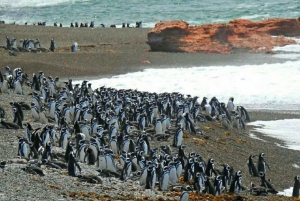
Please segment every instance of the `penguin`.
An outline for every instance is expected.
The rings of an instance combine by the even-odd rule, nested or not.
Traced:
[[[194,162],[193,158],[189,158],[188,161],[187,165],[185,166],[184,177],[184,181],[187,182],[191,180],[194,173]]]
[[[227,164],[224,164],[223,167],[224,167],[222,173],[222,180],[223,186],[224,186],[226,191],[228,190],[228,186],[230,186],[232,178],[231,172],[232,168]]]
[[[5,170],[6,165],[7,167],[6,162],[7,161],[1,161],[0,163],[0,167],[2,170],[3,173]]]
[[[85,162],[89,165],[94,165],[96,162],[96,157],[94,152],[92,148],[91,147],[87,147],[85,150],[84,162]]]
[[[265,179],[265,173],[261,172],[259,172],[260,182],[260,186],[266,188],[266,189],[268,193],[276,194],[279,192],[277,191],[276,191],[269,181]]]
[[[300,176],[298,175],[294,177],[294,184],[293,189],[292,196],[298,198],[299,196],[300,181]]]
[[[42,160],[46,160],[49,161],[50,159],[53,160],[52,151],[52,146],[50,142],[48,142],[48,144],[47,142],[43,153],[42,154]]]
[[[19,139],[18,154],[18,156],[28,158],[28,146],[25,140],[21,138],[22,139]]]
[[[31,166],[27,166],[23,168],[20,169],[28,173],[36,175],[37,174],[41,176],[45,176],[44,172],[43,171],[40,167],[33,165],[29,165]]]
[[[230,120],[226,117],[227,116],[223,114],[222,117],[221,123],[222,127],[226,129],[230,129],[231,128],[231,124]]]
[[[264,158],[265,156],[265,154],[264,153],[260,153],[259,156],[257,166],[257,171],[260,172],[266,173],[266,168],[268,168],[270,170],[269,166],[266,162]]]
[[[148,150],[149,148],[147,143],[144,139],[140,138],[142,139],[139,139],[139,143],[140,151],[144,151],[142,152],[146,155],[148,155]]]
[[[147,170],[147,174],[146,183],[145,189],[149,189],[154,190],[156,181],[156,172],[154,167],[153,166],[149,166]]]
[[[39,119],[40,123],[45,124],[49,123],[48,122],[48,118],[46,116],[45,112],[45,108],[43,107],[41,107],[39,114]]]
[[[232,97],[230,97],[227,104],[227,110],[229,113],[233,111],[234,111],[234,102],[233,104],[234,98]]]
[[[3,120],[4,119],[0,119],[0,125],[5,128],[8,129],[17,129],[15,130],[20,129],[20,126],[12,122],[8,122]]]
[[[166,191],[168,190],[169,182],[169,169],[166,165],[163,169],[162,175],[159,182],[159,189],[162,191]]]
[[[181,126],[178,125],[178,127],[176,131],[176,134],[174,135],[173,144],[174,147],[178,147],[182,145],[183,141],[183,131],[181,127]]]
[[[214,168],[214,159],[210,158],[208,161],[205,171],[205,172],[208,177],[212,177],[212,173],[214,173],[216,176],[217,174]]]
[[[64,157],[66,163],[68,163],[69,159],[69,157],[70,153],[74,151],[73,148],[73,146],[71,142],[68,142],[67,144],[66,151]]]
[[[127,181],[128,177],[130,177],[132,166],[132,161],[128,158],[126,158],[125,161],[121,174],[120,180],[123,181]]]
[[[81,173],[81,168],[77,162],[75,156],[75,155],[72,151],[69,155],[68,166],[68,175],[71,176],[75,177],[78,176],[77,168],[78,168],[80,175]]]
[[[241,129],[245,130],[245,126],[244,121],[238,116],[240,115],[235,115],[234,117],[233,115],[232,126],[232,127],[236,128],[240,130]]]
[[[114,154],[118,154],[117,138],[116,136],[113,136],[110,140],[110,147],[112,150]]]
[[[59,146],[63,149],[65,150],[67,148],[69,133],[66,128],[62,128],[60,132]]]
[[[108,152],[108,153],[105,154],[106,167],[106,171],[107,170],[111,172],[117,172],[116,165],[114,159],[113,154]]]
[[[143,186],[146,184],[147,177],[148,173],[148,167],[144,167],[144,168],[140,170],[138,174],[140,177],[140,185]]]
[[[242,177],[242,173],[241,171],[237,171],[235,174],[234,179],[231,184],[230,187],[229,192],[232,193],[236,193],[241,191],[242,189],[243,191],[243,188],[241,184]]]
[[[78,161],[83,163],[84,161],[85,163],[85,158],[86,154],[87,144],[86,145],[84,140],[80,140],[82,141],[79,141],[77,148],[76,154],[76,158]]]
[[[215,190],[215,194],[213,195],[217,196],[222,194],[223,192],[222,185],[223,187],[222,178],[220,175],[218,175],[215,177],[214,184]]]
[[[98,176],[93,174],[86,174],[84,175],[79,175],[78,177],[79,181],[90,183],[95,184],[101,184],[103,183],[102,179]]]
[[[189,201],[189,191],[192,191],[192,188],[188,185],[184,188],[183,189],[183,190],[180,196],[179,201]]]
[[[177,172],[176,169],[175,164],[174,162],[170,162],[169,165],[169,182],[172,184],[177,184],[178,182]]]
[[[30,106],[31,110],[31,112],[33,120],[34,121],[36,122],[39,121],[39,117],[40,118],[38,109],[33,101],[31,104],[31,108]]]
[[[155,123],[155,127],[154,128],[155,134],[159,134],[163,133],[162,130],[162,128],[161,119],[156,119]]]
[[[52,37],[50,47],[50,51],[54,52],[56,47],[56,44],[54,39]]]
[[[194,184],[194,188],[197,192],[198,194],[202,193],[203,183],[204,185],[204,179],[205,175],[202,175],[205,173],[201,172],[197,172],[195,175]]]
[[[13,83],[14,89],[14,93],[17,94],[24,95],[22,86],[21,81],[22,78],[21,77],[17,77],[17,79],[16,77]]]
[[[242,106],[237,106],[237,110],[239,114],[239,115],[244,122],[250,122],[250,118],[246,109]]]
[[[254,164],[253,160],[256,155],[251,154],[249,157],[248,162],[247,160],[248,171],[249,169],[249,174],[253,177],[257,177],[259,176],[258,173],[256,166]]]

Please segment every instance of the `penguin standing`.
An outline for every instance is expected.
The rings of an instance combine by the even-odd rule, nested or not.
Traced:
[[[251,176],[253,177],[257,177],[259,176],[258,173],[256,166],[254,164],[253,160],[255,156],[256,155],[252,155],[252,153],[249,157],[249,158],[247,162],[248,169]]]
[[[77,167],[79,171],[81,174],[81,169],[75,158],[75,156],[73,152],[72,151],[69,155],[68,168],[67,167],[68,171],[68,175],[70,176],[74,176],[74,177],[78,176],[77,169]]]
[[[268,168],[270,170],[269,166],[266,162],[264,158],[265,156],[265,154],[264,153],[260,153],[259,155],[257,167],[257,171],[260,172],[266,173],[266,168]]]
[[[214,159],[210,158],[208,161],[205,171],[205,172],[208,177],[212,177],[212,173],[214,173],[216,176],[217,174],[214,168]]]
[[[174,162],[170,162],[169,165],[169,181],[171,184],[175,184],[178,183],[178,179],[176,169]]]
[[[163,169],[162,175],[159,182],[159,189],[162,191],[166,191],[168,190],[169,180],[169,169],[166,165]]]
[[[222,189],[222,184],[223,186],[222,181],[222,179],[220,175],[217,175],[215,178],[214,182],[215,192],[215,196],[222,194],[223,190]]]
[[[205,175],[202,175],[205,173],[201,172],[197,172],[195,175],[194,184],[194,189],[198,191],[197,192],[198,194],[202,193],[202,188],[204,183],[204,179]]]
[[[230,97],[228,102],[227,105],[227,111],[230,112],[234,111],[234,102],[233,104],[234,98],[232,97]]]
[[[89,165],[94,165],[96,162],[96,157],[94,152],[92,148],[91,147],[87,147],[85,151],[84,162],[85,162]]]
[[[295,179],[294,183],[292,196],[295,197],[297,197],[298,199],[299,195],[300,183],[300,176],[298,175],[294,177],[294,181]]]
[[[149,189],[154,190],[155,185],[156,181],[156,171],[154,167],[153,166],[149,166],[147,172],[146,185],[145,189]]]
[[[237,110],[239,114],[239,115],[244,122],[250,122],[250,118],[246,109],[242,106],[237,106]]]
[[[192,191],[192,189],[189,185],[187,186],[186,186],[183,190],[179,199],[179,201],[189,201],[189,191]]]
[[[128,177],[130,176],[132,167],[132,163],[130,159],[128,158],[126,158],[125,161],[121,174],[121,176],[120,180],[123,181],[127,181]]]
[[[176,131],[176,134],[174,135],[173,144],[174,147],[180,147],[182,145],[183,141],[183,131],[180,125],[178,125],[178,127]]]
[[[54,39],[51,39],[50,50],[50,51],[54,52],[56,47],[56,43]]]
[[[35,121],[39,121],[39,117],[40,119],[39,114],[39,113],[38,109],[33,101],[31,104],[31,112],[33,120],[33,121],[37,122]]]
[[[243,191],[243,188],[241,184],[242,176],[242,175],[241,171],[237,171],[235,174],[234,179],[231,184],[230,187],[229,192],[232,193],[236,193],[241,191],[242,189]]]

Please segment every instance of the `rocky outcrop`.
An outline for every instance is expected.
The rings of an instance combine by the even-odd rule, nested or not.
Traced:
[[[271,19],[255,22],[243,19],[239,19],[233,20],[226,24],[212,24],[197,26],[191,26],[186,22],[182,21],[158,22],[153,29],[148,34],[148,43],[152,51],[177,52],[194,52],[217,53],[229,54],[238,49],[246,49],[250,52],[270,52],[274,46],[282,46],[295,43],[295,40],[286,37],[291,37],[300,36],[300,18],[295,19]]]

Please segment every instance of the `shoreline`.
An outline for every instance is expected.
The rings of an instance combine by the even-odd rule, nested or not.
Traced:
[[[147,33],[151,30],[147,28],[136,28],[122,29],[108,28],[90,29],[78,28],[78,29],[54,27],[15,25],[6,25],[0,24],[0,38],[4,39],[0,41],[0,46],[5,46],[5,37],[20,39],[25,38],[31,39],[39,38],[42,47],[49,48],[51,38],[55,39],[57,47],[55,52],[34,53],[28,52],[19,52],[17,56],[9,56],[7,52],[1,48],[0,53],[1,58],[0,66],[9,66],[12,68],[21,66],[28,74],[37,73],[35,69],[38,69],[49,75],[63,77],[72,77],[76,78],[85,77],[104,77],[140,71],[150,68],[184,68],[206,66],[223,66],[232,65],[239,66],[241,65],[273,63],[282,63],[289,60],[274,57],[270,54],[262,53],[248,53],[244,50],[240,50],[233,54],[216,54],[194,53],[181,53],[149,52],[150,47],[147,44]],[[70,52],[70,46],[77,41],[80,50],[77,52]]]

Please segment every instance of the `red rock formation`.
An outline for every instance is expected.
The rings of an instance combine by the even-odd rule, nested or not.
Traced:
[[[300,18],[296,19],[269,19],[257,22],[253,22],[248,20],[242,19],[233,20],[226,24],[213,24],[197,26],[191,26],[186,22],[182,21],[158,22],[153,29],[148,34],[148,43],[152,51],[179,52],[194,52],[217,53],[225,53],[223,54],[233,53],[237,49],[249,49],[249,52],[270,52],[274,46],[282,46],[295,43],[295,41],[285,37],[300,36]]]

